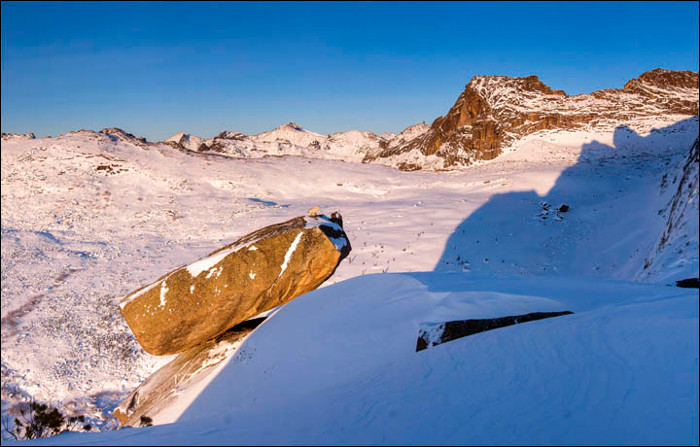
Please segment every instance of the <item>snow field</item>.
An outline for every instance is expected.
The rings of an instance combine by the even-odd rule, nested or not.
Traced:
[[[636,280],[663,285],[698,274],[697,250],[677,251],[686,242],[697,248],[697,231],[680,235],[671,250],[652,257],[664,220],[657,212],[665,206],[677,185],[660,188],[664,173],[677,171],[698,133],[696,117],[670,126],[668,121],[640,122],[636,131],[544,131],[525,138],[496,160],[453,172],[403,172],[383,166],[291,157],[243,159],[180,152],[166,146],[139,147],[81,132],[54,139],[2,140],[2,348],[3,411],[13,402],[31,397],[75,408],[110,428],[109,411],[130,391],[171,358],[150,356],[141,349],[119,314],[116,303],[131,291],[260,227],[301,215],[316,204],[325,212],[340,210],[353,250],[321,290],[349,278],[376,273],[442,271],[506,277],[526,277]],[[323,432],[322,421],[337,423],[340,414],[318,415],[317,439],[362,441],[359,427],[385,419],[390,412],[356,407],[371,404],[368,395],[346,403],[359,422],[347,426],[345,434]],[[656,333],[638,334],[631,320],[657,324],[642,311],[631,316],[627,329],[610,329],[617,338],[641,337],[650,347],[641,357],[659,367],[644,378],[658,380],[674,355],[682,359],[687,354],[649,340]],[[487,432],[464,432],[457,428],[457,416],[442,428],[456,437],[436,441],[483,439]],[[315,376],[314,381],[349,394],[357,392],[354,373],[347,377],[347,386]],[[265,424],[248,419],[251,429],[237,424],[236,439],[252,439]],[[389,280],[386,292],[403,290],[406,295],[391,295],[400,301],[416,295],[416,283],[399,287]],[[533,395],[491,406],[487,398],[470,388],[488,408],[516,407]],[[490,422],[507,443],[527,429],[521,424],[511,432]],[[417,374],[425,374],[414,353],[399,366]],[[289,435],[284,442],[304,442],[291,420],[280,433]],[[302,345],[295,353],[334,365],[337,358],[308,353]],[[673,407],[697,417],[697,399]],[[529,376],[515,376],[501,378],[540,387],[545,386]],[[388,335],[372,329],[368,345],[384,343]],[[698,325],[685,300],[680,321]],[[401,442],[380,436],[377,426],[366,434],[378,443]],[[399,389],[383,382],[380,392],[395,399]],[[177,435],[153,428],[151,442]],[[567,360],[563,345],[541,345]],[[563,435],[541,428],[544,440],[561,440]],[[355,334],[322,335],[344,347],[342,339]],[[467,339],[444,344],[448,353],[465,343]],[[428,434],[396,425],[419,440]],[[412,411],[419,412],[418,402],[429,397],[416,392]],[[680,323],[672,340],[689,335]],[[665,268],[642,269],[649,258]],[[568,213],[556,213],[562,202],[572,207]],[[389,306],[379,292],[373,304]],[[226,443],[213,435],[201,442]],[[604,439],[641,439],[628,434]],[[671,331],[674,325],[662,323],[659,332]],[[452,355],[428,353],[445,362]],[[416,330],[412,330],[409,346],[415,347]],[[371,363],[357,365],[365,372],[374,367]],[[675,313],[671,304],[658,315]],[[312,362],[290,367],[317,368]],[[183,409],[183,421],[196,411]],[[532,325],[562,325],[554,320]],[[420,313],[420,322],[436,317]],[[362,351],[350,345],[342,353]],[[591,380],[579,369],[578,380]],[[600,427],[601,420],[591,419],[590,426]],[[684,366],[677,370],[686,375],[693,372]],[[554,406],[546,416],[556,421]],[[255,334],[269,331],[267,322]],[[250,351],[246,343],[236,356]],[[251,401],[263,395],[251,390]],[[599,438],[576,437],[589,443]],[[437,381],[426,389],[440,390]],[[648,399],[633,389],[630,395]],[[285,411],[287,403],[274,401]],[[289,395],[290,402],[303,398]]]

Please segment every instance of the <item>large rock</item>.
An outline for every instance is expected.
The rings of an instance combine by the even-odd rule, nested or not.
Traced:
[[[300,295],[315,289],[332,275],[340,261],[347,256],[351,248],[338,213],[329,218],[325,216],[298,217],[288,221],[263,228],[247,235],[235,242],[213,252],[199,261],[166,274],[153,283],[127,295],[120,304],[121,312],[139,342],[146,351],[157,356],[178,353],[215,337],[237,324],[263,312],[283,304]]]

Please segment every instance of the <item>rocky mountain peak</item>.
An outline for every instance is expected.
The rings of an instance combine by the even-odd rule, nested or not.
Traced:
[[[138,146],[145,147],[148,143],[146,139],[142,137],[138,137],[119,128],[114,127],[110,128],[104,128],[98,132],[109,136],[115,140],[122,141],[134,144]]]
[[[301,126],[294,122],[288,122],[277,128],[279,129],[288,129],[298,131],[305,131],[305,129]]]
[[[240,132],[224,130],[224,131],[220,132],[216,138],[220,139],[231,140],[240,140],[245,139],[246,135]]]
[[[540,80],[536,74],[524,77],[492,76],[476,76],[472,78],[466,86],[464,90],[471,89],[486,97],[507,93],[511,94],[534,93],[549,95],[567,96],[563,90],[554,90]]]
[[[625,84],[624,90],[637,90],[645,93],[649,93],[649,87],[670,91],[671,90],[698,89],[698,73],[690,71],[677,71],[667,70],[660,68],[655,69],[641,74],[638,78],[632,79]]]
[[[539,130],[555,128],[575,129],[585,126],[620,125],[636,118],[669,115],[681,115],[690,116],[698,114],[698,72],[656,69],[645,73],[627,83],[624,89],[608,89],[593,92],[589,95],[568,96],[564,91],[551,89],[537,77],[477,76],[472,78],[447,114],[436,119],[427,131],[408,141],[397,140],[379,152],[368,154],[364,161],[373,161],[378,158],[393,159],[398,162],[409,157],[417,162],[421,157],[436,156],[444,160],[444,168],[470,164],[477,160],[489,160],[498,156],[506,145],[517,139]],[[420,164],[411,161],[411,166]]]
[[[178,149],[186,149],[194,151],[199,151],[206,150],[207,146],[205,145],[203,139],[192,134],[184,132],[180,132],[167,139],[163,142],[174,147]]]

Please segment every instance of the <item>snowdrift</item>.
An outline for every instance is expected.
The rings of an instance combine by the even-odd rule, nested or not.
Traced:
[[[367,275],[317,290],[288,303],[251,334],[201,394],[182,400],[175,423],[143,429],[128,429],[97,434],[65,434],[38,442],[45,445],[76,444],[138,445],[143,444],[658,444],[696,444],[698,439],[698,307],[696,290],[617,281],[588,281],[557,278],[517,279],[434,272],[430,273]],[[415,341],[421,327],[454,319],[479,318],[562,310],[572,311],[570,315],[518,324],[472,335],[415,353]]]

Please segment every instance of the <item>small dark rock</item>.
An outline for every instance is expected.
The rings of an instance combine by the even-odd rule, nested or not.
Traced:
[[[677,287],[688,288],[696,288],[696,289],[700,288],[700,279],[698,278],[690,278],[686,279],[680,280],[676,282]]]
[[[416,346],[416,352],[426,349],[433,346],[478,333],[491,330],[522,323],[571,314],[573,313],[569,311],[563,311],[561,312],[537,312],[514,316],[509,316],[497,318],[464,320],[452,321],[441,324],[438,328],[440,332],[438,338],[426,331],[420,331]]]

